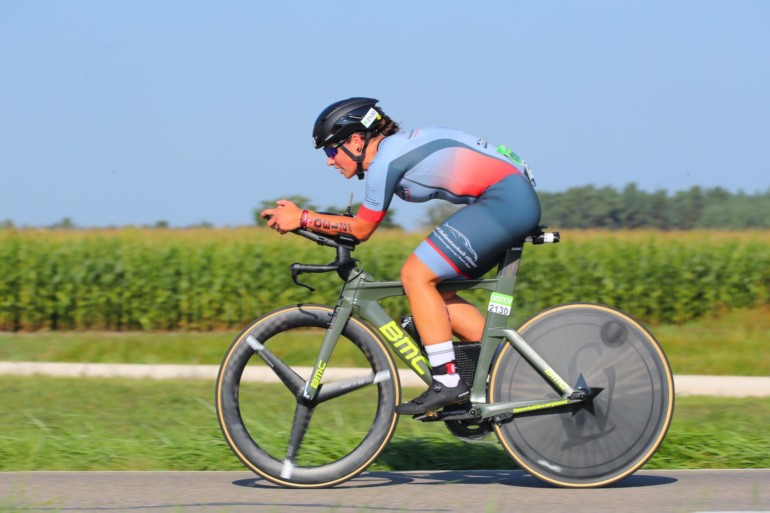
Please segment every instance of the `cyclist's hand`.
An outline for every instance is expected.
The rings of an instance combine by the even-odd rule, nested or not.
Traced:
[[[263,210],[260,214],[262,218],[268,218],[267,225],[282,234],[290,232],[300,227],[300,219],[303,211],[292,202],[288,200],[281,199],[276,202],[277,207]]]

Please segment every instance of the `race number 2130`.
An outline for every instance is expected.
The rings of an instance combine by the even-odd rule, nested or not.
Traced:
[[[513,301],[513,297],[508,295],[497,293],[492,293],[490,299],[487,310],[490,312],[503,315],[510,315]]]

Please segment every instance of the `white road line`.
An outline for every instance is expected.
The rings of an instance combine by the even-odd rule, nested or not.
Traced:
[[[76,363],[42,362],[0,362],[0,375],[15,375],[22,376],[45,375],[57,377],[73,377],[106,378],[116,377],[138,379],[188,379],[215,380],[219,369],[217,365],[144,364]],[[675,375],[675,388],[677,396],[702,395],[728,397],[770,397],[770,377],[683,375]],[[258,382],[279,382],[278,378],[268,366],[252,366],[244,373],[244,380]],[[347,379],[371,375],[369,369],[348,368],[328,368],[324,375],[327,380]],[[399,370],[402,387],[421,387],[425,384],[410,370]],[[293,367],[306,380],[312,371],[312,367]]]

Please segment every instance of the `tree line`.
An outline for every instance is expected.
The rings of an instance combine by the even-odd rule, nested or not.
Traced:
[[[742,192],[732,193],[722,188],[705,189],[697,186],[671,194],[663,190],[648,192],[641,190],[633,183],[620,190],[609,187],[598,188],[592,185],[571,188],[563,192],[538,192],[542,210],[541,223],[554,228],[597,229],[638,229],[679,230],[708,229],[719,230],[770,229],[770,189],[762,193],[748,194]],[[429,229],[436,226],[461,207],[444,202],[436,202],[428,208],[421,227]]]
[[[770,188],[763,193],[747,194],[743,192],[732,193],[722,188],[705,189],[697,186],[670,194],[662,190],[647,192],[639,189],[633,182],[620,191],[610,187],[597,188],[592,185],[568,189],[564,192],[538,192],[542,208],[542,222],[552,227],[579,228],[684,230],[699,229],[770,229]]]
[[[598,188],[592,185],[571,188],[563,192],[538,191],[542,209],[541,223],[554,228],[598,229],[648,229],[671,230],[712,229],[770,229],[770,188],[764,192],[749,194],[741,191],[733,193],[721,188],[704,188],[694,186],[687,190],[670,193],[664,190],[649,192],[641,190],[632,182],[621,190],[610,187]],[[430,229],[436,226],[460,207],[443,201],[427,203],[425,214],[419,223],[421,228]],[[307,197],[295,195],[287,197],[301,208],[338,213],[344,212],[347,206],[336,205],[320,208]],[[275,206],[275,200],[261,201],[253,211],[253,221],[260,226],[265,224],[258,214],[265,208]],[[67,230],[79,228],[71,218],[66,217],[59,222],[46,227]],[[381,227],[403,229],[394,219],[395,209],[391,208]],[[153,225],[143,225],[144,228],[169,228],[169,222],[159,221]],[[0,221],[0,229],[16,228],[12,220]],[[351,213],[357,213],[361,203],[354,203],[351,207]],[[211,223],[203,222],[188,227],[211,227]]]

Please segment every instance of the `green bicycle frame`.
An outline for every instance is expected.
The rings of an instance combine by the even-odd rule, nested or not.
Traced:
[[[508,313],[499,313],[490,307],[487,313],[481,345],[481,350],[471,391],[471,403],[476,417],[486,418],[509,414],[525,413],[584,402],[586,398],[579,395],[527,342],[516,330],[507,328]],[[312,400],[316,395],[323,373],[345,325],[350,317],[355,314],[374,326],[396,355],[428,385],[432,382],[429,363],[420,347],[380,305],[379,301],[385,298],[406,295],[401,281],[376,281],[372,276],[356,267],[350,274],[343,286],[313,370],[313,379],[308,381],[303,394],[307,400]],[[487,379],[490,367],[499,345],[504,342],[510,343],[543,377],[545,381],[562,395],[559,399],[538,400],[489,404],[486,397]],[[440,291],[453,291],[483,289],[504,297],[512,298],[523,248],[522,244],[510,248],[505,255],[495,278],[471,280],[450,280],[442,282],[437,286]]]

